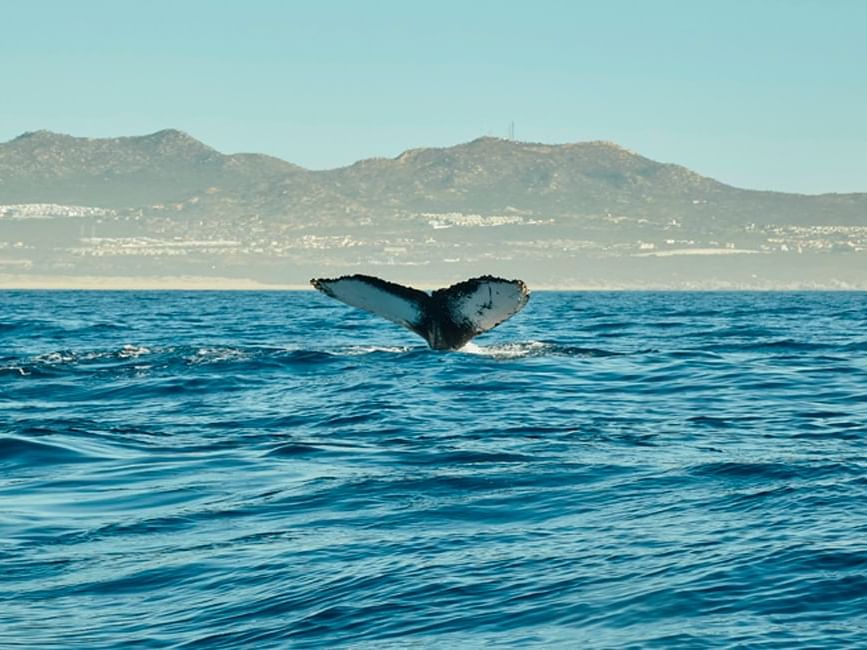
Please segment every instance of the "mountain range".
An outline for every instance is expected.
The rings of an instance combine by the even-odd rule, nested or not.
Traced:
[[[408,274],[432,280],[493,267],[538,270],[540,263],[551,269],[544,282],[555,284],[570,272],[573,285],[588,268],[642,265],[638,258],[739,252],[767,254],[783,266],[796,260],[781,253],[817,254],[867,251],[867,193],[806,195],[735,188],[675,164],[657,162],[609,142],[540,144],[485,137],[451,147],[411,149],[394,158],[372,158],[338,169],[313,171],[264,154],[223,154],[181,131],[169,129],[142,136],[96,139],[39,131],[25,133],[0,146],[0,271],[131,275],[154,272],[201,274],[205,268],[234,277],[241,271],[269,282],[285,278],[278,269],[309,269],[356,270],[378,265],[403,266]],[[690,286],[688,265],[678,261],[679,286]],[[210,247],[167,247],[166,242],[212,242]],[[822,285],[830,276],[823,270],[821,280],[807,272],[804,282]],[[713,277],[725,287],[728,276],[723,264]],[[842,285],[861,282],[861,275],[846,272]],[[839,268],[853,265],[852,260],[834,260]],[[822,258],[818,265],[827,270],[830,258]]]
[[[199,211],[254,211],[268,217],[302,216],[305,222],[312,218],[326,219],[348,214],[392,213],[398,209],[419,212],[469,211],[494,215],[510,209],[541,216],[596,214],[606,212],[649,218],[689,218],[696,215],[726,222],[863,224],[867,194],[827,194],[815,196],[739,189],[707,178],[678,165],[657,162],[607,142],[546,145],[485,137],[453,147],[409,150],[392,159],[373,158],[334,170],[314,171],[262,154],[223,154],[181,131],[169,129],[143,136],[102,139],[80,138],[44,131],[29,132],[0,145],[0,204],[31,203],[60,203],[119,209],[146,209],[154,205],[187,202]]]

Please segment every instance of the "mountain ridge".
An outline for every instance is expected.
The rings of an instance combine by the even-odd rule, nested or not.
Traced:
[[[251,151],[242,151],[226,154],[210,146],[183,130],[172,128],[165,128],[148,134],[110,137],[93,137],[79,136],[43,129],[24,132],[0,144],[0,149],[13,143],[25,141],[47,141],[52,144],[69,143],[177,142],[183,142],[211,153],[230,158],[239,156],[263,158],[285,164],[296,170],[314,173],[331,173],[379,161],[405,161],[425,152],[444,152],[484,145],[503,145],[513,148],[535,149],[547,153],[578,148],[609,150],[656,164],[682,169],[699,178],[712,180],[716,183],[736,189],[803,196],[827,196],[866,195],[867,191],[861,192],[825,192],[821,193],[785,192],[768,189],[746,188],[727,184],[699,173],[680,164],[659,161],[645,156],[610,140],[594,140],[558,143],[513,140],[494,136],[481,136],[469,141],[452,145],[408,148],[395,156],[374,156],[361,158],[350,164],[324,169],[310,169],[277,156]]]
[[[553,287],[710,288],[867,288],[867,194],[797,194],[736,188],[673,163],[658,162],[606,140],[549,145],[483,137],[451,146],[408,149],[391,158],[370,158],[330,170],[309,170],[280,159],[256,153],[224,154],[178,129],[165,129],[141,136],[84,139],[43,130],[26,133],[0,145],[0,273],[60,277],[218,277],[297,285],[312,277],[360,272],[389,274],[395,281],[449,284],[469,275],[502,274]]]
[[[310,170],[276,157],[253,153],[224,154],[183,131],[169,128],[143,135],[108,138],[85,138],[44,130],[24,133],[0,145],[0,204],[49,203],[84,205],[114,209],[146,209],[171,203],[180,205],[180,212],[197,215],[217,214],[227,218],[254,213],[264,218],[311,222],[317,219],[336,224],[394,216],[402,212],[475,212],[494,215],[510,208],[538,218],[613,214],[654,220],[702,218],[729,223],[807,223],[817,214],[822,222],[861,223],[867,193],[800,194],[736,188],[679,165],[657,161],[605,140],[555,144],[524,142],[486,136],[452,146],[411,148],[392,158],[374,157],[329,170]]]

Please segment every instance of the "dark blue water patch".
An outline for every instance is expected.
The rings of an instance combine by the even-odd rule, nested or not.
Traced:
[[[540,352],[541,356],[559,355],[564,356],[572,356],[582,358],[603,357],[623,355],[629,353],[598,348],[594,348],[566,345],[552,344],[549,349]],[[640,353],[647,351],[638,351]]]
[[[501,452],[497,453],[463,450],[456,450],[448,452],[427,454],[423,452],[413,451],[405,453],[402,462],[407,465],[451,465],[455,466],[481,464],[517,463],[534,463],[539,459],[533,455]]]
[[[173,647],[859,647],[867,643],[867,530],[864,443],[867,432],[867,367],[863,360],[866,294],[536,293],[525,311],[458,353],[435,352],[402,328],[306,292],[12,292],[0,294],[0,339],[0,504],[0,647]]]
[[[609,333],[613,332],[619,334],[640,327],[641,325],[627,321],[616,320],[614,321],[590,322],[586,324],[582,325],[581,329],[586,332],[601,333]]]
[[[729,480],[740,483],[749,482],[755,482],[770,484],[776,481],[789,482],[800,482],[806,480],[818,480],[836,477],[842,479],[857,469],[845,463],[838,463],[819,465],[812,463],[750,463],[723,462],[706,464],[694,469],[692,473],[724,480]]]
[[[43,468],[48,465],[58,465],[85,462],[97,459],[87,453],[61,445],[15,437],[0,437],[0,467],[8,467],[13,466],[26,467],[30,466]]]
[[[328,444],[324,443],[312,444],[298,441],[281,444],[270,448],[264,452],[265,456],[291,459],[298,457],[309,458],[318,461],[328,462],[328,458],[333,455],[357,455],[366,448],[369,453],[378,451],[360,443],[348,444],[344,443]]]

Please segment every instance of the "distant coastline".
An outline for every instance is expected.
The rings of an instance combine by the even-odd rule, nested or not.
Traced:
[[[277,284],[242,278],[192,276],[131,277],[115,276],[100,277],[96,276],[26,275],[0,274],[0,291],[29,290],[90,291],[313,291],[309,284],[291,283]],[[676,285],[647,283],[594,283],[561,285],[546,283],[530,284],[531,291],[577,291],[592,292],[669,291],[674,292],[707,291],[713,292],[738,291],[780,292],[793,291],[867,291],[867,281],[861,284],[844,282],[812,283],[808,282],[739,284],[721,281],[709,282],[687,282]],[[425,291],[447,286],[453,281],[444,281],[440,283],[417,282],[412,285]]]
[[[867,193],[815,195],[790,194],[735,188],[675,164],[656,161],[603,141],[548,145],[487,137],[445,148],[412,149],[392,159],[370,159],[336,170],[309,171],[285,161],[257,154],[225,155],[179,130],[168,129],[147,135],[93,140],[38,130],[0,145],[0,279],[0,286],[52,288],[306,289],[309,278],[364,271],[416,286],[442,286],[484,273],[519,278],[538,288],[602,290],[788,290],[867,289]]]
[[[0,290],[145,290],[297,290],[310,289],[311,287],[298,284],[270,284],[248,279],[235,278],[184,276],[174,277],[166,276],[162,277],[82,276],[76,277],[56,275],[8,275],[0,274]]]

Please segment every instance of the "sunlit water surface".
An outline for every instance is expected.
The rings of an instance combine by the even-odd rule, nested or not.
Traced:
[[[867,647],[867,295],[857,294],[536,293],[525,311],[459,353],[432,352],[413,334],[313,293],[9,292],[0,294],[0,647],[66,648],[163,647],[420,647]]]

